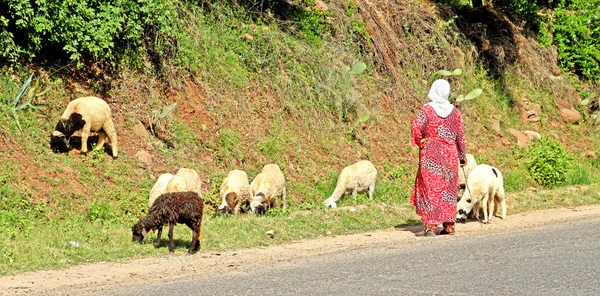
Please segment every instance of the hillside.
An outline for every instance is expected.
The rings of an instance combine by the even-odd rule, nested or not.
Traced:
[[[126,238],[129,226],[147,210],[146,201],[150,188],[159,175],[183,167],[196,168],[202,177],[204,198],[216,204],[220,183],[230,169],[243,169],[252,179],[265,163],[276,162],[284,169],[291,210],[273,213],[277,216],[321,208],[321,203],[332,191],[341,168],[361,159],[370,159],[380,172],[373,205],[405,207],[410,194],[417,161],[417,150],[410,146],[410,124],[416,111],[425,103],[429,77],[438,70],[463,69],[463,76],[449,77],[454,95],[465,94],[475,88],[483,88],[483,95],[477,99],[455,103],[464,116],[468,152],[474,154],[479,162],[498,166],[504,173],[507,190],[515,192],[539,186],[525,168],[524,130],[534,131],[564,145],[573,160],[575,173],[564,185],[598,182],[597,129],[587,108],[580,104],[582,90],[592,94],[600,88],[594,83],[577,80],[558,68],[556,49],[543,47],[524,28],[493,7],[456,7],[424,1],[329,1],[315,3],[309,10],[326,14],[319,38],[308,38],[302,28],[269,13],[258,19],[251,9],[214,1],[208,8],[188,7],[180,12],[193,42],[184,45],[195,54],[184,71],[166,61],[159,70],[146,60],[140,68],[123,66],[114,72],[91,62],[80,68],[73,64],[59,68],[33,63],[20,67],[3,67],[0,88],[4,103],[0,120],[0,162],[4,163],[0,177],[0,227],[5,255],[0,260],[8,268],[0,273],[33,268],[19,263],[18,242],[35,233],[37,225],[93,225],[87,236],[92,245],[101,245],[110,239],[105,227],[119,227]],[[119,138],[119,158],[113,161],[108,154],[93,152],[82,158],[77,153],[55,154],[48,147],[49,136],[67,103],[75,97],[95,95],[105,99],[112,108]],[[28,94],[38,109],[24,108],[13,115],[9,102],[32,72],[35,76]],[[360,62],[367,64],[366,71],[356,75],[348,73]],[[59,265],[96,259],[75,255]],[[176,109],[162,117],[158,114],[176,102]],[[64,246],[60,244],[51,246],[61,258]],[[351,205],[358,203],[349,199],[342,204]],[[390,221],[370,227],[384,227]]]

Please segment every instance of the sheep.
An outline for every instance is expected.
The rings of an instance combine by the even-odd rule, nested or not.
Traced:
[[[329,198],[324,201],[324,204],[328,207],[337,208],[336,202],[349,193],[356,199],[357,193],[367,193],[370,200],[372,200],[374,191],[377,174],[377,170],[371,162],[367,160],[362,160],[352,165],[345,167],[340,173],[335,190]]]
[[[116,131],[113,123],[111,110],[108,104],[103,100],[97,97],[86,97],[78,98],[70,102],[65,110],[51,135],[50,144],[51,149],[56,153],[61,152],[67,152],[72,149],[68,139],[77,131],[81,131],[81,153],[85,155],[87,152],[87,142],[90,132],[98,132],[99,139],[97,145],[97,149],[103,147],[107,136],[111,144],[112,156],[115,160],[118,156],[118,143]]]
[[[254,179],[251,184],[252,198],[250,202],[250,209],[255,214],[262,214],[275,205],[281,200],[283,209],[287,209],[285,178],[280,168],[277,164],[266,164],[261,171]]]
[[[190,191],[198,193],[198,195],[201,195],[201,181],[197,172],[193,169],[184,168],[180,168],[175,175],[169,182],[167,185],[166,190],[167,193]]]
[[[458,182],[458,188],[460,189],[464,189],[466,184],[466,180],[468,177],[471,171],[477,166],[477,162],[472,154],[466,154],[467,164],[463,167],[461,168],[459,163]]]
[[[201,197],[195,192],[178,192],[162,194],[158,197],[150,209],[147,216],[140,219],[132,228],[132,242],[141,242],[147,235],[148,231],[153,230],[157,230],[157,237],[154,247],[159,249],[163,225],[169,224],[169,252],[174,253],[173,227],[178,223],[185,224],[192,230],[192,240],[190,248],[188,250],[188,254],[193,254],[197,252],[200,247],[200,238],[204,203]]]
[[[231,170],[224,180],[220,188],[220,196],[222,200],[222,204],[218,207],[218,211],[223,214],[232,212],[238,214],[242,205],[249,203],[252,195],[246,172],[239,170]]]
[[[170,181],[174,176],[174,175],[170,173],[161,174],[153,186],[150,192],[148,202],[148,208],[151,208],[153,204],[157,197],[165,193],[167,193],[167,188],[168,184]]]
[[[457,206],[457,220],[465,221],[469,213],[473,208],[475,217],[479,220],[479,206],[483,207],[484,217],[483,223],[491,222],[493,214],[495,214],[495,210],[494,205],[500,203],[502,210],[501,218],[506,219],[506,206],[505,193],[503,183],[503,178],[501,173],[497,168],[484,164],[480,164],[473,169],[467,180],[467,188]]]

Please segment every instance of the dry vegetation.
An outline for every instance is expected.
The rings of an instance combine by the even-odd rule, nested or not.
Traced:
[[[406,204],[414,176],[417,151],[410,146],[410,124],[416,111],[425,101],[429,76],[437,70],[462,68],[465,75],[450,78],[454,94],[464,94],[476,87],[484,88],[484,95],[476,100],[456,104],[463,112],[467,133],[467,149],[480,161],[501,168],[514,190],[535,186],[519,162],[516,140],[507,129],[534,130],[562,142],[579,161],[597,162],[596,128],[584,121],[577,125],[565,124],[559,113],[558,108],[576,106],[580,99],[578,91],[556,67],[556,53],[542,47],[504,16],[488,8],[454,11],[451,7],[418,1],[329,1],[331,31],[323,36],[324,44],[316,45],[282,30],[283,24],[267,25],[216,17],[189,17],[187,25],[204,62],[195,73],[185,76],[169,69],[157,76],[124,68],[120,73],[104,73],[83,77],[75,75],[76,69],[49,70],[32,66],[37,78],[53,89],[35,103],[45,104],[43,111],[23,111],[27,132],[19,134],[10,117],[3,118],[0,128],[0,160],[5,166],[0,183],[4,188],[0,195],[21,197],[17,203],[32,213],[29,219],[68,221],[72,213],[82,213],[86,221],[111,220],[124,225],[145,212],[147,194],[156,177],[165,172],[174,172],[180,167],[193,167],[201,173],[206,198],[215,202],[220,183],[228,171],[235,168],[246,170],[251,179],[266,162],[276,162],[283,168],[288,182],[288,198],[294,211],[315,209],[332,192],[339,169],[360,159],[369,158],[381,173],[374,199],[376,203]],[[84,95],[97,95],[107,100],[112,107],[120,143],[120,158],[113,162],[99,152],[83,158],[72,155],[55,155],[46,147],[51,129],[69,100]],[[533,103],[542,104],[541,120],[537,122],[524,121],[521,113]],[[349,85],[343,83],[344,75],[360,60],[370,65],[366,73],[353,77]],[[152,156],[152,164],[144,164],[134,156],[142,149]],[[156,115],[177,101],[177,109],[157,122]],[[357,121],[366,114],[371,114],[365,122]],[[347,32],[353,26],[358,26],[352,35]],[[148,134],[135,129],[143,125]],[[11,82],[20,83],[19,77],[13,76]],[[493,127],[497,122],[500,132]]]

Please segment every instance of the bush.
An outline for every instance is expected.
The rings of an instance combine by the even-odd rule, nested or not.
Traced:
[[[568,175],[572,167],[572,159],[568,154],[566,148],[559,143],[544,136],[538,141],[533,143],[525,152],[526,161],[525,161],[527,169],[529,173],[537,183],[544,187],[550,188],[565,183]]]
[[[573,71],[577,74],[596,81],[600,81],[600,0],[581,0],[565,1],[563,0],[555,12],[555,19],[553,27],[554,43],[558,49],[558,56],[560,66]]]
[[[177,39],[183,36],[177,12],[176,1],[162,0],[137,1],[133,0],[102,1],[98,0],[69,0],[47,1],[13,0],[0,5],[0,43],[4,49],[0,51],[0,61],[17,62],[22,59],[32,60],[33,58],[53,62],[64,57],[76,62],[81,66],[83,60],[103,61],[113,63],[117,62],[127,53],[135,57],[144,50],[154,57],[166,54],[175,48]]]

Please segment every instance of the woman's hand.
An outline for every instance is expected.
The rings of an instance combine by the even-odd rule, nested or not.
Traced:
[[[460,166],[463,167],[467,164],[467,160],[466,158],[462,158],[458,161],[460,161]]]
[[[429,138],[423,138],[420,140],[419,147],[421,149],[423,149],[426,144],[429,140]]]

